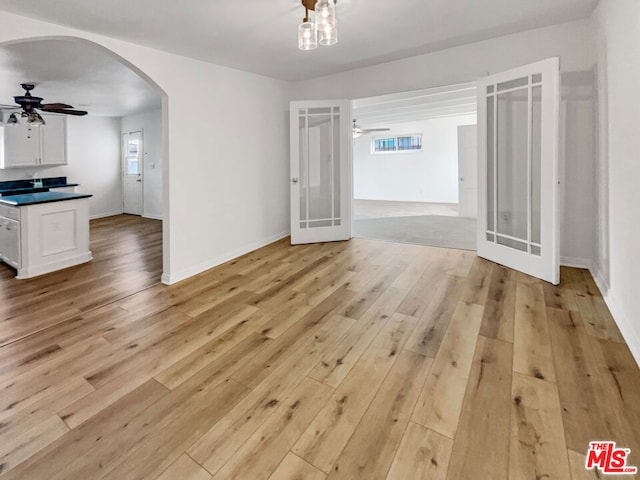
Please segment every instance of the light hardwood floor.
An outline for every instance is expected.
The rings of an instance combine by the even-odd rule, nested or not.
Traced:
[[[79,479],[245,480],[342,479],[599,479],[583,467],[589,440],[612,440],[633,450],[629,463],[640,466],[640,372],[587,271],[565,268],[558,288],[475,257],[473,252],[362,240],[291,247],[285,239],[173,286],[158,285],[161,252],[159,223],[124,216],[92,222],[94,263],[30,281],[12,280],[9,269],[0,270],[2,306],[0,361],[0,479],[46,480]]]

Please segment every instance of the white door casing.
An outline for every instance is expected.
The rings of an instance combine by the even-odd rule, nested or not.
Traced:
[[[345,240],[351,238],[351,195],[352,183],[351,160],[352,143],[351,120],[351,105],[349,100],[328,100],[326,101],[298,101],[290,103],[290,143],[291,244],[298,244]]]
[[[480,79],[478,84],[478,255],[482,257],[555,284],[559,284],[559,222],[558,207],[559,195],[558,172],[559,78],[559,58],[552,58]]]
[[[136,215],[142,215],[143,211],[143,173],[144,155],[143,132],[140,130],[122,134],[122,165],[123,211],[124,213]]]

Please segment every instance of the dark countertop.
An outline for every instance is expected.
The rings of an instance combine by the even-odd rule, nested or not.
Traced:
[[[68,193],[62,192],[50,192],[46,191],[42,192],[7,196],[0,197],[0,204],[15,206],[24,206],[42,203],[47,203],[93,197],[91,194]]]
[[[50,178],[42,178],[42,187],[33,187],[33,180],[26,179],[24,180],[0,181],[0,196],[14,195],[43,192],[47,192],[51,188],[74,187],[79,185],[77,184],[67,182],[67,177],[54,177]]]
[[[5,196],[25,194],[43,192],[47,192],[52,188],[75,187],[80,185],[78,184],[62,184],[60,185],[53,185],[48,187],[44,187],[33,188],[35,187],[23,188],[0,189],[0,196]]]

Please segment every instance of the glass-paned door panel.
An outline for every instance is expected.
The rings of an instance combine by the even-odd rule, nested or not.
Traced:
[[[127,140],[126,151],[126,175],[138,175],[141,173],[140,166],[140,138],[131,138]]]
[[[298,182],[299,188],[299,210],[300,228],[307,228],[308,215],[307,206],[308,189],[307,182],[307,163],[303,161],[299,163],[299,178]],[[298,154],[301,159],[306,158],[308,147],[307,120],[306,115],[300,115],[298,119],[299,126],[298,137]]]
[[[529,156],[528,151],[529,140],[528,129],[528,110],[527,91],[519,90],[497,95],[497,131],[495,148],[497,149],[497,176],[493,177],[495,172],[490,173],[498,187],[496,208],[497,214],[497,233],[503,235],[517,239],[527,240],[528,216],[527,212],[528,198],[528,191],[527,186],[528,176],[527,172]]]
[[[531,160],[531,242],[535,244],[539,245],[541,241],[541,198],[542,194],[541,175],[541,168],[542,156],[541,149],[542,103],[541,86],[532,87],[532,94],[531,133],[532,137]],[[533,253],[540,255],[540,248],[532,249]]]
[[[341,240],[350,238],[350,178],[350,142],[351,138],[350,101],[311,101],[309,102],[292,102],[290,111],[291,119],[291,240],[293,244]]]
[[[478,255],[556,284],[559,280],[558,173],[558,116],[559,94],[559,59],[553,58],[482,79],[479,83],[478,95],[479,163],[479,192]]]
[[[308,169],[307,181],[308,189],[305,193],[308,197],[309,214],[308,218],[310,221],[326,219],[333,220],[334,216],[333,203],[334,199],[333,178],[333,169],[335,162],[339,160],[339,151],[334,153],[332,137],[333,133],[332,122],[334,121],[339,124],[339,115],[335,115],[335,120],[332,115],[314,115],[309,118],[309,128],[307,129],[308,143],[307,159]],[[339,213],[335,217],[339,219]]]

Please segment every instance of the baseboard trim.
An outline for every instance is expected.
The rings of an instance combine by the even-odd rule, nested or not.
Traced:
[[[594,265],[590,270],[593,278],[602,295],[605,302],[637,364],[640,368],[640,334],[629,320],[629,318],[620,306],[621,305],[615,294],[611,292],[610,287],[604,276],[598,268]]]
[[[124,213],[120,211],[118,212],[104,213],[92,215],[90,215],[89,219],[91,220],[109,217],[114,216],[121,215]]]
[[[629,320],[629,318],[620,306],[620,303],[615,295],[609,290],[608,294],[603,296],[603,297],[628,347],[638,366],[640,367],[640,335]]]
[[[288,231],[275,234],[257,242],[252,243],[197,265],[171,274],[163,274],[161,278],[161,282],[167,285],[171,285],[215,267],[241,256],[280,240],[290,235]]]
[[[163,217],[161,215],[157,215],[143,214],[142,217],[145,218],[150,219],[163,221]]]
[[[576,257],[561,256],[560,260],[560,264],[563,266],[587,269],[592,270],[593,263],[591,259],[580,258]]]
[[[592,276],[603,297],[607,295],[609,291],[609,285],[601,271],[595,264],[590,270]]]

